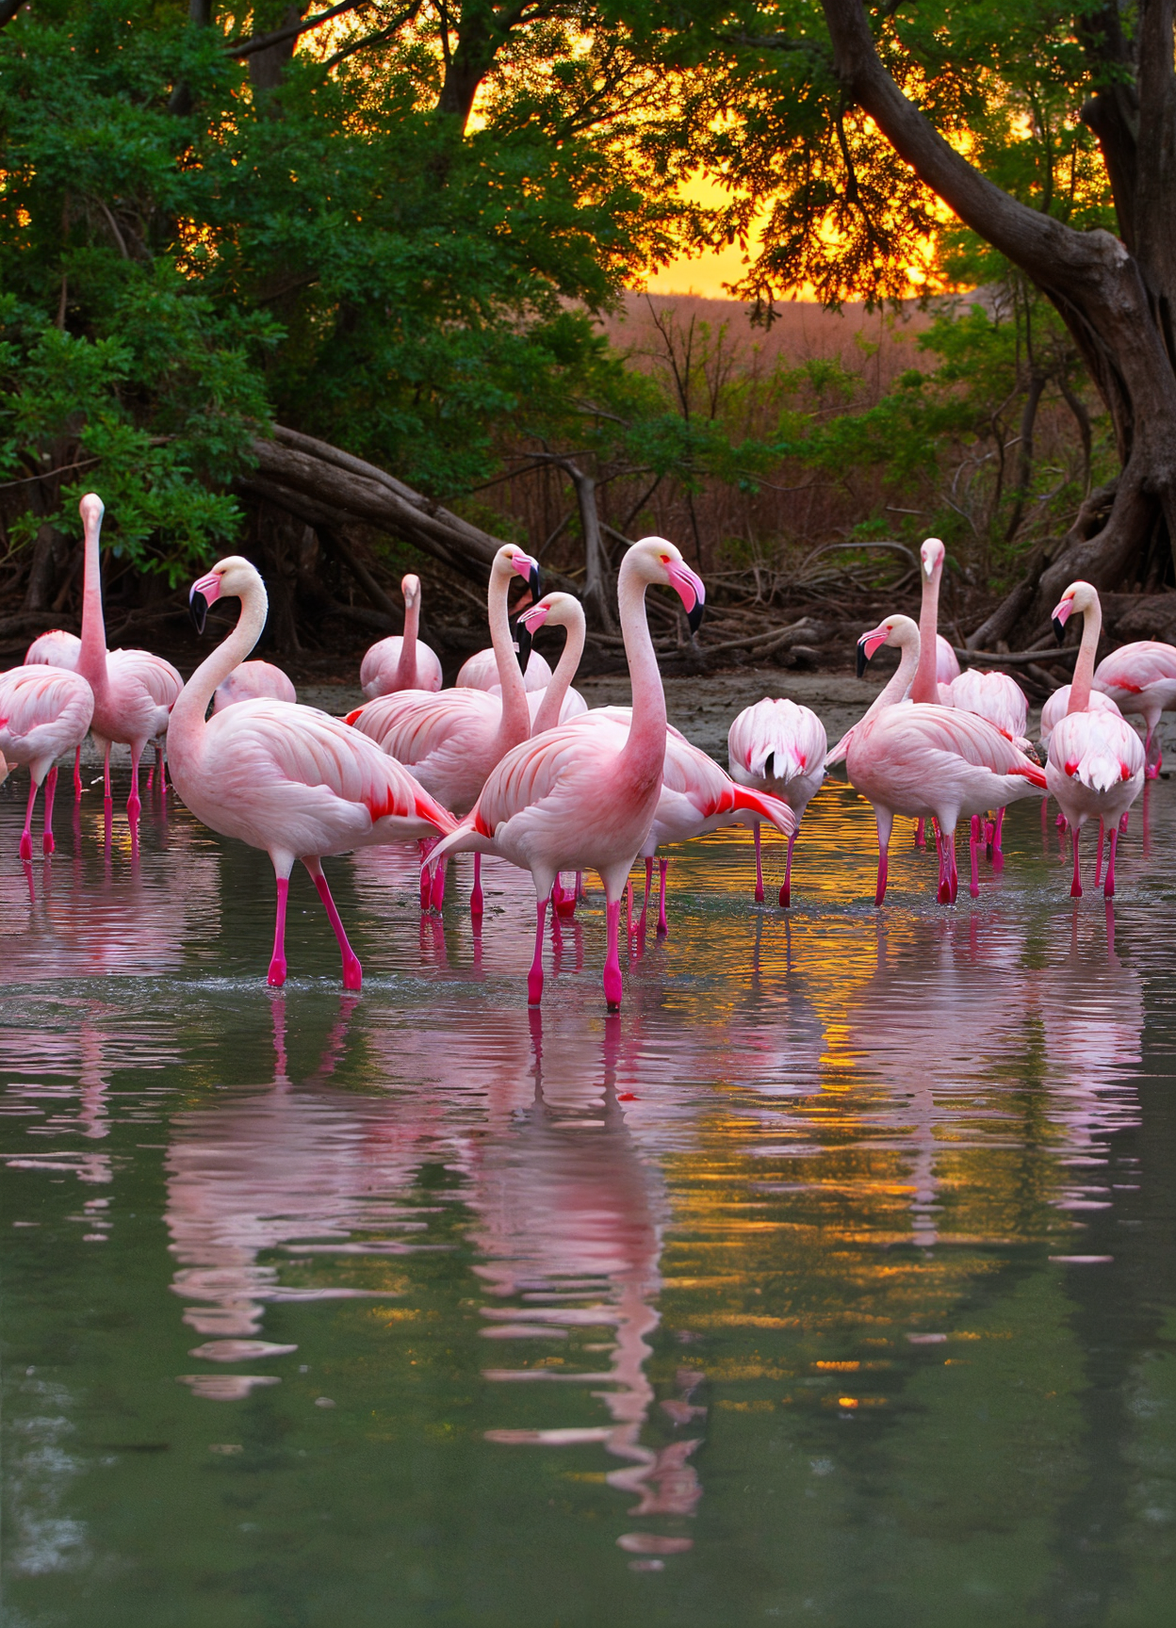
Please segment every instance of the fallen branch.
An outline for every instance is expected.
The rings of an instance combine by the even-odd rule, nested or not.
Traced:
[[[1026,666],[1041,661],[1056,661],[1071,660],[1076,657],[1079,647],[1075,645],[1067,648],[1048,648],[1027,651],[1003,653],[969,649],[953,646],[956,655],[961,661],[970,662],[982,661],[1008,665]]]

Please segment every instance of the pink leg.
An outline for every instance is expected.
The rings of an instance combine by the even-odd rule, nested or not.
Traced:
[[[344,989],[359,990],[363,981],[361,965],[351,948],[318,858],[304,858],[303,863],[313,880],[339,944],[342,957],[342,972]]]
[[[1067,820],[1060,808],[1055,823],[1056,828],[1062,831],[1066,830]]]
[[[647,916],[652,887],[653,857],[647,857],[645,861],[645,884],[643,904],[641,919],[642,926],[644,926]]]
[[[1003,868],[1004,858],[1002,844],[1003,823],[1006,811],[1002,806],[997,812],[994,843],[993,862],[996,869]]]
[[[110,748],[108,743],[104,756],[104,797],[106,808],[109,813],[112,808],[112,796],[110,770]]]
[[[1104,889],[1105,898],[1110,899],[1115,895],[1114,871],[1114,865],[1118,835],[1117,828],[1112,827],[1109,837],[1109,852]]]
[[[534,957],[528,976],[528,1005],[538,1006],[541,1001],[544,979],[542,960],[545,921],[547,908],[547,898],[537,899],[537,922]]]
[[[879,854],[877,872],[875,903],[876,907],[880,907],[884,901],[888,880],[888,857],[889,835],[884,842],[880,833],[879,840]]]
[[[1118,827],[1118,834],[1123,835],[1127,833],[1129,818],[1129,809],[1121,817]]]
[[[1096,864],[1096,870],[1094,884],[1097,889],[1102,879],[1102,872],[1105,838],[1106,834],[1104,821],[1100,816]]]
[[[786,859],[786,875],[779,893],[779,903],[782,908],[788,908],[790,904],[790,880],[792,856],[795,839],[795,832],[788,839]]]
[[[953,830],[949,838],[944,839],[948,854],[950,898],[948,902],[955,904],[958,891],[958,873],[955,848],[955,831]]]
[[[433,874],[430,898],[431,907],[439,912],[442,908],[444,900],[446,860],[442,859],[435,868]]]
[[[1160,770],[1162,759],[1158,746],[1158,736],[1154,727],[1149,723],[1146,730],[1145,751],[1145,778],[1152,779],[1157,777]],[[1154,760],[1152,750],[1154,740],[1156,744],[1156,748]]]
[[[657,927],[657,934],[664,937],[668,932],[668,926],[666,914],[668,861],[664,858],[659,861],[659,909]]]
[[[431,889],[431,878],[425,866],[428,855],[434,845],[435,839],[421,839],[417,842],[422,865],[420,877],[420,908],[422,912],[428,911]]]
[[[141,811],[141,803],[139,793],[139,749],[132,747],[132,790],[128,799],[127,808],[128,817],[132,824],[137,824]]]
[[[38,789],[36,782],[30,781],[30,791],[26,811],[26,819],[19,846],[19,855],[22,860],[28,861],[32,858],[31,828],[34,806]]]
[[[926,848],[926,835],[925,822],[921,817],[916,823],[914,845],[917,848]]]
[[[287,963],[284,950],[284,935],[289,882],[287,877],[276,878],[277,898],[273,952],[268,972],[267,981],[270,986],[279,987],[285,983],[287,972]]]
[[[757,822],[754,827],[754,841],[756,861],[756,875],[755,898],[757,903],[763,902],[764,896],[761,849],[761,825]]]
[[[1079,843],[1080,831],[1079,826],[1074,826],[1072,834],[1073,860],[1073,874],[1071,890],[1071,897],[1081,897],[1083,892],[1080,878],[1079,857]]]
[[[973,816],[971,820],[970,847],[970,890],[971,897],[976,898],[979,894],[978,871],[978,848],[980,821],[979,816]]]
[[[82,794],[82,783],[80,771],[80,766],[81,746],[79,745],[75,751],[74,774],[74,779],[75,801],[80,801]]]
[[[43,839],[43,853],[47,856],[52,854],[55,850],[55,845],[52,828],[52,815],[58,772],[55,766],[48,773],[45,782],[44,828]]]
[[[633,891],[631,878],[627,883],[626,888],[626,920],[627,934],[631,935],[633,931],[632,906]]]
[[[618,1012],[620,1008],[623,989],[618,947],[620,904],[619,900],[607,902],[606,911],[608,946],[603,976],[603,984],[607,1007],[610,1012]]]
[[[939,878],[937,892],[937,901],[942,904],[951,903],[950,871],[948,861],[946,841],[937,830],[936,835],[937,848],[939,859]]]
[[[474,877],[470,900],[470,910],[471,916],[480,918],[484,912],[484,901],[481,880],[481,854],[475,851],[474,858]]]

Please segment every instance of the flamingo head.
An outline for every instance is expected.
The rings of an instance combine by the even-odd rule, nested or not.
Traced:
[[[918,633],[917,624],[908,616],[896,614],[888,617],[876,628],[862,635],[859,639],[857,647],[857,676],[862,678],[867,663],[882,645],[901,646],[912,642],[912,633],[917,641]]]
[[[421,591],[421,585],[419,577],[414,574],[407,574],[402,578],[401,587],[406,609],[411,608],[419,602]]]
[[[86,493],[79,502],[79,513],[83,521],[83,525],[87,533],[100,527],[104,514],[104,505],[97,493]]]
[[[1074,610],[1083,612],[1099,604],[1097,591],[1092,585],[1079,579],[1068,586],[1052,613],[1052,621],[1056,639],[1059,643],[1063,641],[1066,623]]]
[[[923,573],[928,580],[932,580],[935,576],[937,571],[941,572],[945,559],[945,546],[939,538],[929,537],[923,543],[920,550],[920,557]]]
[[[674,544],[660,537],[649,537],[632,545],[625,557],[621,570],[637,573],[641,579],[650,584],[659,583],[673,587],[684,603],[690,632],[696,632],[703,618],[705,601],[705,587],[701,579],[686,563],[680,551]]]
[[[499,573],[516,574],[529,584],[532,600],[537,600],[541,594],[539,562],[523,550],[512,544],[507,544],[498,550],[493,563],[492,572]]]
[[[248,590],[260,586],[264,589],[261,577],[255,566],[242,556],[229,556],[218,562],[207,575],[198,580],[191,588],[189,598],[190,612],[198,633],[203,633],[208,607],[220,597],[243,597]]]
[[[520,614],[519,621],[533,634],[544,625],[568,627],[584,621],[584,612],[579,600],[570,593],[555,591],[548,594]]]

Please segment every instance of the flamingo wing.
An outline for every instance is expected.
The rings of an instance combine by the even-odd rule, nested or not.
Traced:
[[[183,687],[183,678],[172,664],[148,651],[136,649],[117,649],[108,651],[107,662],[113,680],[138,683],[150,695],[156,706],[170,712]]]
[[[927,704],[896,706],[885,710],[870,721],[870,730],[862,732],[865,739],[872,743],[901,737],[916,753],[937,752],[961,759],[974,767],[989,769],[993,774],[1023,776],[1034,786],[1045,788],[1045,773],[994,725],[976,714],[962,709]]]
[[[50,630],[40,636],[31,643],[25,657],[25,665],[41,664],[54,666],[72,671],[76,668],[81,646],[80,637],[64,630]]]
[[[1023,691],[1009,675],[1000,672],[971,670],[956,677],[950,684],[952,706],[978,715],[986,719],[1013,739],[1024,737],[1027,727],[1028,701]]]
[[[728,738],[729,761],[734,775],[741,780],[746,776],[784,786],[798,777],[810,775],[821,766],[828,750],[827,736],[823,724],[811,709],[799,705],[787,698],[765,698],[738,715],[732,724]]]
[[[1144,773],[1145,751],[1136,731],[1119,715],[1103,711],[1087,711],[1067,714],[1055,724],[1050,743],[1050,762],[1069,778],[1095,791],[1105,792]]]
[[[1149,640],[1130,643],[1109,654],[1095,669],[1094,686],[1105,693],[1122,692],[1127,696],[1135,695],[1157,683],[1176,682],[1176,647],[1162,642]]]
[[[960,664],[951,643],[941,634],[936,634],[936,683],[950,685],[960,674]]]
[[[0,750],[9,761],[30,764],[44,762],[46,767],[63,754],[81,744],[90,726],[94,702],[89,684],[73,671],[39,663],[19,667],[0,675]]]

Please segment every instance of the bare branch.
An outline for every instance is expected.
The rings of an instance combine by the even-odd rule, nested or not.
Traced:
[[[230,57],[241,59],[300,36],[305,33],[338,16],[360,9],[368,9],[374,0],[340,0],[340,3],[312,17],[303,19],[266,34],[241,41],[226,41],[224,49]]]

